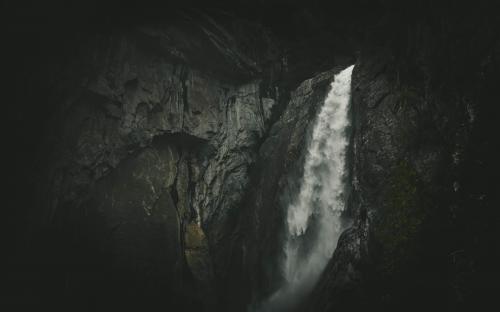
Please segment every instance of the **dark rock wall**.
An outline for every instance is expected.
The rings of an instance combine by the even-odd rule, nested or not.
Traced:
[[[289,60],[288,41],[277,38],[260,23],[252,22],[221,11],[180,10],[169,14],[172,20],[86,30],[71,30],[73,38],[47,37],[62,50],[46,47],[46,62],[33,60],[37,67],[23,69],[21,73],[33,71],[31,80],[21,77],[30,93],[18,99],[21,104],[38,98],[46,107],[35,120],[36,132],[25,135],[36,139],[31,156],[35,164],[18,177],[22,180],[29,176],[34,195],[24,216],[20,216],[16,235],[20,241],[10,263],[9,281],[13,282],[11,304],[19,300],[28,305],[42,304],[62,308],[81,302],[81,308],[110,307],[151,307],[164,305],[171,308],[193,310],[243,310],[276,288],[281,277],[277,269],[283,208],[283,190],[294,176],[289,170],[298,170],[308,127],[328,90],[334,71],[326,72],[304,82],[292,93],[303,80],[339,63],[345,66],[350,61],[343,51],[337,61],[333,56],[319,62],[313,50],[301,56],[312,59],[305,62],[296,54]]]
[[[284,112],[270,130],[269,134],[260,146],[258,159],[253,167],[250,186],[244,197],[242,204],[242,212],[239,217],[243,226],[238,229],[239,237],[244,233],[245,240],[235,240],[241,251],[249,279],[243,284],[249,286],[244,295],[251,296],[242,301],[257,304],[264,300],[282,285],[281,261],[283,256],[282,251],[282,246],[284,231],[284,220],[286,216],[286,208],[298,190],[302,174],[305,151],[304,146],[308,145],[310,131],[319,109],[323,103],[335,74],[339,72],[344,67],[338,67],[331,70],[317,75],[301,83],[299,87],[291,93],[291,98]]]
[[[243,311],[272,293],[280,284],[279,264],[283,217],[289,196],[297,190],[309,128],[337,70],[357,62],[353,75],[352,98],[351,190],[348,211],[355,224],[342,235],[336,251],[313,294],[301,310],[322,311],[380,307],[406,310],[410,307],[472,308],[494,297],[495,266],[498,261],[498,215],[494,198],[497,84],[499,69],[499,24],[491,6],[423,1],[409,5],[396,1],[319,2],[237,1],[224,10],[223,5],[200,9],[157,8],[143,4],[120,10],[114,5],[93,8],[87,2],[63,15],[55,14],[57,6],[18,7],[18,12],[42,11],[41,15],[14,17],[8,26],[5,65],[12,86],[8,83],[3,131],[7,169],[5,245],[8,290],[2,304],[84,310],[106,308],[136,307],[146,309]],[[55,16],[48,22],[42,15]]]
[[[352,154],[352,194],[349,205],[350,212],[355,216],[355,225],[344,233],[335,254],[310,300],[310,311],[352,310],[374,308],[406,310],[411,309],[473,309],[486,306],[493,301],[497,276],[494,262],[498,261],[498,216],[493,186],[497,140],[493,131],[495,104],[500,100],[496,88],[499,70],[499,22],[483,7],[442,6],[427,3],[407,7],[396,6],[398,14],[390,15],[374,35],[375,39],[396,25],[404,26],[393,31],[393,37],[382,41],[372,40],[361,56],[354,70],[352,104],[354,122]]]
[[[58,289],[75,296],[93,294],[91,299],[137,303],[136,298],[151,298],[153,306],[164,300],[182,305],[182,300],[203,302],[208,310],[217,300],[213,291],[214,274],[226,269],[219,263],[213,264],[209,255],[228,254],[218,246],[233,229],[227,217],[236,210],[248,183],[248,166],[255,162],[258,144],[269,126],[273,106],[278,100],[275,86],[262,84],[263,70],[260,61],[274,62],[268,71],[281,71],[281,60],[268,51],[267,43],[258,43],[260,52],[271,59],[262,60],[256,55],[249,56],[240,50],[236,39],[210,17],[188,15],[170,24],[130,29],[122,32],[91,36],[85,43],[72,46],[79,53],[65,64],[54,80],[56,103],[44,144],[44,151],[47,162],[40,174],[38,205],[34,211],[29,244],[39,247],[42,253],[47,243],[57,250],[46,255],[46,264],[62,262],[65,266],[57,270],[62,276],[51,277]],[[256,26],[248,32],[252,35],[259,31],[258,39],[266,40],[266,34]],[[243,21],[239,25],[243,34],[247,25]],[[30,261],[40,261],[36,256]]]

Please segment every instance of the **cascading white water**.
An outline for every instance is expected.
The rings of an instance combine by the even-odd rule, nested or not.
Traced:
[[[289,205],[287,215],[287,229],[285,247],[285,255],[283,266],[285,281],[285,285],[279,290],[261,306],[260,311],[286,311],[311,290],[333,253],[342,230],[342,226],[340,218],[345,205],[344,192],[344,180],[346,173],[346,166],[345,162],[348,140],[346,129],[349,124],[348,107],[350,100],[351,76],[354,65],[347,68],[335,76],[334,81],[314,126],[312,136],[305,159],[304,171],[299,193],[293,203]]]

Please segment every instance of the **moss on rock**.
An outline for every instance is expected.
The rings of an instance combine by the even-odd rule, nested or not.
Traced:
[[[383,273],[390,274],[394,273],[400,269],[402,264],[411,258],[413,251],[412,247],[419,233],[426,214],[420,198],[419,178],[414,168],[407,161],[400,161],[393,169],[390,175],[386,193],[384,194],[385,200],[375,228],[375,237],[382,250],[382,261],[380,269]]]

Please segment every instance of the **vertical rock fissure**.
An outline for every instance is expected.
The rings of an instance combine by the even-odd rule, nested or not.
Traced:
[[[288,206],[285,230],[284,257],[281,266],[284,278],[284,285],[261,306],[260,311],[289,311],[297,307],[306,295],[311,291],[332,255],[336,247],[337,241],[344,228],[341,218],[345,207],[346,195],[346,183],[347,176],[346,157],[349,141],[348,135],[351,80],[354,65],[345,69],[336,75],[328,95],[313,127],[312,137],[306,154],[302,179],[299,192]]]

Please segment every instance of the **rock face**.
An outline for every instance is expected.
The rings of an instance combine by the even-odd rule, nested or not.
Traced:
[[[494,139],[484,125],[490,123],[491,103],[499,98],[492,87],[500,67],[498,62],[491,60],[497,48],[477,50],[466,45],[465,37],[474,35],[479,45],[494,41],[490,33],[476,22],[474,10],[469,17],[476,28],[462,27],[456,17],[457,11],[446,12],[438,10],[440,18],[446,17],[448,24],[435,33],[431,16],[423,24],[421,16],[411,21],[406,33],[383,48],[374,48],[363,52],[354,70],[352,84],[353,133],[351,159],[352,191],[348,208],[356,223],[343,234],[333,257],[309,301],[309,311],[363,310],[376,308],[394,310],[420,309],[430,307],[445,309],[473,309],[491,302],[495,278],[486,276],[494,267],[491,259],[498,259],[498,250],[491,239],[498,234],[493,219],[484,222],[485,228],[481,228],[471,219],[481,214],[491,217],[495,214],[489,186],[491,179],[487,167],[493,168],[492,155],[483,148],[493,143]],[[447,52],[439,53],[446,46]]]
[[[284,221],[288,205],[300,186],[300,182],[298,177],[302,176],[305,148],[310,137],[311,128],[319,109],[323,103],[335,74],[344,68],[337,67],[305,81],[295,90],[291,94],[291,98],[284,112],[272,127],[269,134],[260,147],[257,161],[252,171],[251,186],[249,190],[245,195],[240,216],[240,223],[245,227],[238,229],[242,239],[236,241],[236,245],[229,248],[233,250],[241,249],[241,255],[244,266],[248,272],[244,284],[250,286],[243,295],[252,297],[239,300],[257,305],[280,287],[282,283],[281,261],[284,230]]]
[[[47,72],[47,80],[53,103],[49,124],[43,136],[40,171],[37,176],[37,203],[31,214],[25,262],[36,262],[53,275],[47,279],[54,285],[39,294],[49,304],[56,299],[48,292],[65,293],[61,306],[77,300],[89,305],[154,307],[164,304],[183,310],[243,310],[273,290],[282,278],[274,267],[280,254],[278,246],[282,228],[283,199],[293,186],[307,137],[307,130],[337,68],[305,81],[291,94],[299,79],[311,75],[313,69],[294,71],[294,64],[288,64],[283,49],[262,26],[229,15],[222,20],[205,14],[192,12],[165,24],[143,26],[106,33],[88,34],[83,42],[70,45],[77,52]],[[58,261],[63,265],[58,268],[46,269]]]
[[[222,263],[213,263],[211,256],[225,258],[229,253],[219,247],[233,229],[231,215],[235,215],[249,181],[249,167],[255,163],[263,136],[269,129],[274,107],[281,99],[268,75],[279,75],[282,69],[281,60],[272,54],[270,43],[261,42],[257,53],[247,55],[237,41],[237,37],[208,16],[186,17],[169,25],[138,28],[125,32],[93,36],[80,47],[82,54],[70,59],[61,72],[66,81],[56,78],[57,104],[46,142],[48,165],[41,175],[40,204],[36,219],[39,225],[34,234],[36,242],[43,243],[52,232],[59,237],[53,247],[63,249],[66,244],[84,245],[85,249],[76,246],[74,254],[65,255],[68,268],[63,269],[68,293],[90,292],[100,299],[100,291],[111,290],[109,296],[104,296],[110,304],[120,296],[125,303],[141,297],[151,297],[152,301],[169,299],[173,305],[189,306],[189,301],[205,305],[209,311],[218,300],[214,289],[216,273],[225,269]],[[238,29],[266,41],[265,30],[256,25],[239,21]],[[95,263],[94,278],[88,278],[76,269],[80,264],[86,267],[88,262]],[[270,62],[270,66],[263,71],[261,62]],[[46,262],[53,262],[55,253]]]
[[[253,308],[280,286],[282,275],[279,269],[285,210],[293,194],[298,191],[310,126],[336,72],[356,62],[352,82],[352,136],[349,157],[350,177],[347,215],[355,221],[342,235],[332,258],[311,296],[299,310],[324,311],[378,308],[408,310],[408,303],[417,308],[476,308],[476,304],[494,298],[493,276],[498,260],[498,216],[493,195],[496,133],[496,115],[492,107],[498,102],[499,46],[498,19],[486,10],[463,8],[456,11],[432,2],[403,9],[397,1],[371,1],[369,14],[357,10],[358,1],[327,10],[321,6],[308,10],[280,6],[278,14],[291,24],[283,24],[267,6],[260,4],[254,11],[194,10],[160,12],[164,18],[118,26],[69,31],[73,38],[38,39],[37,45],[12,30],[21,60],[8,65],[15,83],[13,104],[6,105],[6,144],[13,153],[6,152],[14,191],[6,198],[16,218],[5,218],[15,229],[14,254],[7,254],[11,295],[7,303],[87,310],[159,307],[175,311],[243,311]],[[253,21],[238,17],[247,14]]]

